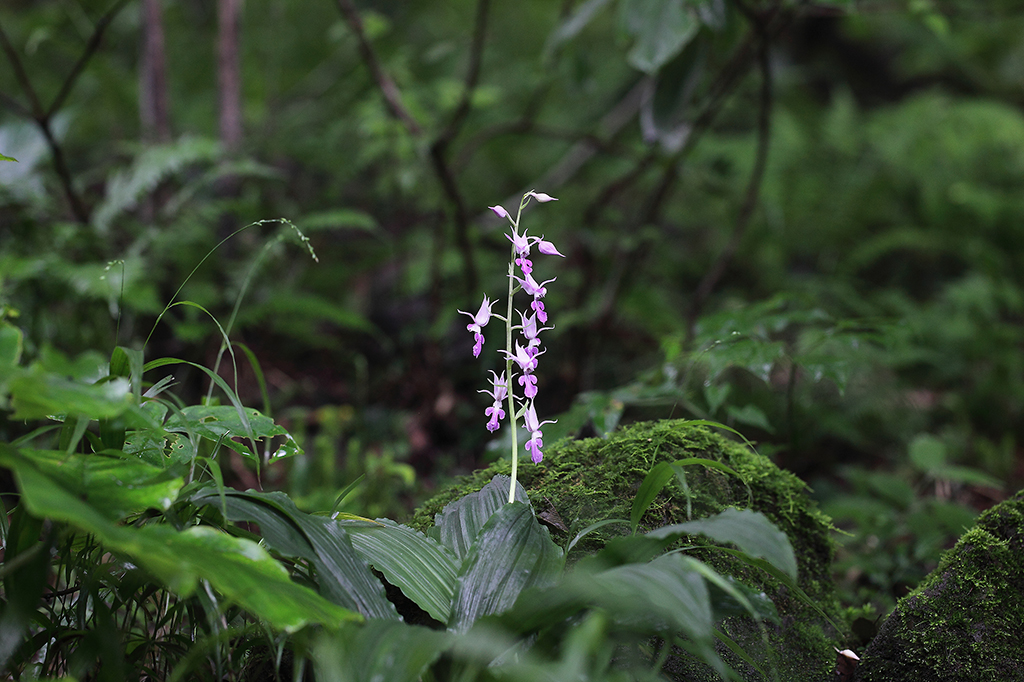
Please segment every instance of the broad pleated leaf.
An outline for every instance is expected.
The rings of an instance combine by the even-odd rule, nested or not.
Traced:
[[[114,525],[98,511],[26,461],[18,459],[8,463],[15,472],[24,503],[33,514],[63,522],[95,536],[98,542],[111,551],[121,554],[147,570],[179,595],[187,596],[193,593],[201,580],[205,580],[226,598],[276,628],[291,632],[310,624],[320,624],[334,628],[344,621],[361,618],[358,614],[331,603],[307,588],[291,581],[285,568],[256,543],[245,539],[235,538],[211,527],[195,526],[180,532],[166,525],[151,525],[138,528]]]
[[[711,595],[695,559],[675,554],[661,556],[650,562],[625,565],[602,571],[577,570],[549,588],[525,590],[512,609],[497,617],[498,621],[510,630],[524,634],[541,629],[588,609],[602,608],[622,626],[644,635],[683,632],[715,665],[719,663],[712,647],[713,615]]]
[[[544,586],[553,582],[561,573],[563,565],[563,554],[561,549],[551,541],[548,530],[538,523],[530,507],[519,501],[501,507],[484,526],[466,556],[459,576],[449,629],[459,632],[465,631],[480,617],[501,612],[511,607],[521,592],[526,588]]]
[[[647,534],[647,537],[665,540],[674,539],[687,535],[703,535],[719,543],[731,543],[750,556],[765,559],[795,581],[797,577],[797,565],[794,552],[787,536],[759,512],[729,508],[714,516],[693,521],[661,527]]]
[[[450,645],[452,638],[449,633],[392,621],[373,620],[360,625],[348,624],[337,634],[326,634],[318,640],[314,650],[317,678],[337,682],[417,682],[425,671]]]
[[[459,564],[450,550],[419,532],[386,519],[378,519],[373,523],[341,521],[358,553],[375,568],[381,572],[390,583],[400,588],[404,594],[432,617],[442,623],[448,623],[458,574]]]
[[[216,490],[205,489],[193,498],[195,504],[207,504],[223,509],[230,521],[247,521],[257,523],[267,546],[287,556],[300,557],[310,561],[316,569],[322,595],[335,603],[358,612],[369,618],[399,619],[395,606],[386,599],[383,585],[371,572],[367,563],[354,549],[348,535],[339,521],[304,513],[283,493],[269,493],[225,491],[222,497]]]
[[[498,475],[480,490],[465,496],[449,504],[436,516],[435,523],[438,530],[441,543],[453,551],[460,562],[464,560],[477,535],[493,514],[507,504],[511,480],[508,476]],[[525,490],[517,480],[515,500],[529,505],[529,500]]]

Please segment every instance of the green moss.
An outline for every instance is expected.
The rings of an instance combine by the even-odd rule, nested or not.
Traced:
[[[961,537],[956,546],[944,555],[939,565],[914,592],[902,599],[866,651],[858,671],[859,679],[869,682],[901,682],[908,680],[995,682],[1024,679],[1024,610],[1021,606],[1024,595],[1024,490],[981,515],[974,528]]]
[[[829,531],[832,525],[807,496],[805,483],[745,446],[684,421],[662,421],[637,424],[612,434],[608,439],[566,440],[550,448],[542,465],[520,465],[520,478],[539,516],[556,515],[565,529],[553,531],[553,538],[563,546],[591,523],[610,518],[628,519],[635,492],[650,469],[657,463],[695,457],[723,462],[735,471],[739,477],[702,465],[686,466],[688,495],[674,482],[658,497],[640,523],[643,530],[714,514],[729,506],[759,510],[788,535],[798,558],[800,588],[836,623],[843,621],[830,575],[833,546]],[[783,625],[770,633],[781,674],[781,680],[818,680],[827,677],[834,661],[833,644],[844,637],[827,625],[816,611],[763,573],[710,548],[691,551],[694,556],[768,594],[776,604]],[[448,503],[483,486],[497,473],[508,473],[509,463],[503,462],[462,479],[429,500],[416,513],[409,525],[423,530],[434,524],[434,516]],[[743,619],[731,619],[725,627],[756,658],[764,659],[759,632]],[[613,534],[629,532],[627,525],[611,525],[586,537],[574,550],[569,562],[602,546]],[[700,538],[687,544],[706,544]]]

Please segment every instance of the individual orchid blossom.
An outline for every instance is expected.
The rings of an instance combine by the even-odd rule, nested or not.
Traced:
[[[459,313],[470,316],[473,321],[467,326],[467,330],[474,333],[474,340],[473,353],[474,357],[479,357],[484,341],[484,337],[482,332],[482,328],[487,325],[492,314],[491,309],[492,303],[485,294],[482,304],[475,315],[464,311],[458,310]]]
[[[557,201],[557,199],[548,195],[544,193],[538,192],[531,190],[525,194],[532,197],[537,201],[541,203],[549,202],[553,201]]]
[[[506,351],[501,351],[509,358],[518,364],[521,370],[525,373],[531,373],[537,368],[537,361],[536,356],[529,353],[520,343],[516,342],[515,347],[515,355]],[[535,355],[542,354],[545,351],[541,351]]]
[[[500,421],[505,418],[505,411],[501,405],[507,395],[507,381],[504,373],[499,377],[492,369],[492,391],[482,390],[478,392],[489,394],[493,400],[493,404],[485,410],[485,415],[490,418],[487,424],[487,429],[492,433],[500,428]]]
[[[546,241],[542,238],[539,238],[536,242],[537,247],[539,252],[546,255],[556,255],[564,258],[565,256],[559,252],[552,242]]]
[[[528,237],[525,232],[521,235],[518,232],[513,225],[512,235],[506,234],[506,238],[511,242],[515,248],[516,252],[519,256],[529,256],[532,243],[536,238]]]
[[[510,215],[503,207],[498,205],[487,207],[500,217],[510,219]]]
[[[530,439],[526,445],[526,449],[531,452],[532,461],[536,464],[541,462],[543,458],[542,448],[543,446],[543,434],[541,429],[544,425],[556,423],[556,421],[552,420],[539,421],[535,409],[533,401],[531,400],[524,415],[524,425],[531,433]]]
[[[531,274],[526,273],[524,278],[515,277],[527,294],[532,296],[536,299],[543,298],[546,294],[546,290],[545,285],[552,282],[556,281],[557,278],[550,279],[538,284]]]

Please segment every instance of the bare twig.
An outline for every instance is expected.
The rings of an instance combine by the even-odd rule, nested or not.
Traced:
[[[417,136],[422,133],[421,127],[403,103],[401,93],[394,82],[383,67],[367,37],[361,18],[352,0],[335,0],[338,8],[346,22],[357,38],[360,54],[382,94],[387,105],[392,114],[405,125],[410,134]]]

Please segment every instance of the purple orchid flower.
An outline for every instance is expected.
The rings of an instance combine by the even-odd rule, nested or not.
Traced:
[[[515,345],[515,353],[513,354],[506,351],[500,351],[517,363],[522,371],[527,374],[532,373],[536,369],[538,362],[536,356],[543,353],[543,351],[533,354],[529,353],[518,341]]]
[[[504,373],[499,377],[492,369],[492,390],[480,390],[479,392],[489,394],[493,400],[493,404],[485,410],[485,416],[490,417],[486,427],[492,433],[500,428],[500,421],[505,418],[505,411],[502,406],[503,402],[507,395],[507,381]]]
[[[525,277],[521,279],[517,277],[514,278],[521,284],[522,288],[527,294],[532,296],[536,299],[543,298],[546,294],[546,290],[545,285],[552,282],[556,281],[557,278],[550,279],[538,284],[531,274],[525,274]]]
[[[556,255],[564,258],[565,256],[559,252],[552,242],[543,240],[543,238],[539,238],[536,242],[537,247],[540,252],[547,255]]]
[[[474,357],[479,357],[484,341],[484,337],[482,333],[482,328],[487,325],[492,314],[491,307],[493,304],[485,294],[482,304],[475,315],[464,311],[458,310],[459,313],[470,316],[473,321],[467,325],[467,330],[474,333],[474,340],[473,353]]]
[[[531,401],[524,415],[524,422],[526,427],[531,433],[531,437],[525,446],[527,450],[531,452],[531,458],[534,463],[540,463],[543,458],[542,448],[543,446],[543,436],[541,429],[544,425],[556,423],[554,420],[539,421],[534,407],[534,403]]]

